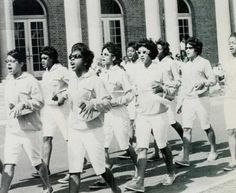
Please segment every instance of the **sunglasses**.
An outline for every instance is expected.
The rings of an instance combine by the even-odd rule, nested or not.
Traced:
[[[46,60],[50,57],[41,57],[41,60]]]
[[[5,63],[14,63],[18,61],[16,60],[7,60],[6,58]]]
[[[79,54],[70,54],[69,56],[69,60],[75,59],[79,59],[83,57]]]
[[[113,56],[113,54],[103,53],[101,53],[101,56],[111,56],[109,55]]]
[[[136,52],[140,55],[141,54],[149,54],[149,50],[144,51],[146,50],[142,51],[138,51]]]
[[[187,49],[185,50],[190,49],[194,49],[194,47],[190,46],[189,46],[185,48]]]

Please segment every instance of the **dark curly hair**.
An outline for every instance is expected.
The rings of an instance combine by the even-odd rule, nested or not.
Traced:
[[[41,55],[43,54],[48,55],[50,59],[52,59],[53,64],[58,63],[59,63],[58,57],[58,53],[56,49],[55,48],[50,46],[47,46],[43,48],[40,53]]]
[[[190,37],[186,42],[186,46],[188,44],[192,46],[197,54],[197,55],[201,55],[203,47],[203,43],[197,38],[193,37]]]
[[[234,37],[236,38],[236,32],[235,32],[231,33],[231,34],[229,38]]]
[[[126,50],[129,48],[133,48],[135,51],[137,47],[137,43],[133,41],[132,41],[128,43]],[[132,59],[133,63],[134,62],[138,59],[138,55],[136,51]]]
[[[152,60],[155,59],[158,54],[158,51],[155,43],[150,39],[144,38],[145,39],[141,39],[137,44],[137,49],[136,47],[137,51],[140,47],[144,47],[147,48],[150,52],[149,51],[149,56]]]
[[[26,60],[26,55],[21,52],[21,51],[17,49],[14,49],[10,51],[6,54],[12,57],[18,61],[18,63],[24,63]]]
[[[134,48],[136,51],[137,43],[133,41],[132,41],[128,43],[127,48],[128,49],[130,47]]]
[[[170,52],[169,43],[163,40],[159,39],[156,43],[156,45],[161,45],[163,50],[160,54],[159,52],[158,58],[160,61],[165,57],[171,54]]]
[[[87,64],[86,65],[87,71],[90,68],[94,58],[94,53],[90,50],[88,46],[83,43],[77,43],[73,45],[71,51],[72,54],[75,51],[80,51],[82,58],[83,62]]]
[[[106,42],[102,48],[102,53],[104,49],[107,49],[109,52],[110,53],[114,56],[115,56],[115,60],[113,61],[114,65],[120,65],[120,64],[122,60],[122,56],[121,51],[117,44],[115,44],[112,42],[107,42],[107,44]]]

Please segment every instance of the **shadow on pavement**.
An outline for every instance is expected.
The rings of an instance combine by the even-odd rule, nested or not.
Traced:
[[[146,193],[162,193],[166,192],[171,193],[176,193],[181,192],[188,188],[188,184],[193,183],[196,178],[213,177],[224,175],[225,173],[221,172],[227,163],[225,163],[219,160],[230,156],[227,142],[217,144],[217,149],[219,153],[219,157],[218,160],[214,161],[210,163],[206,162],[206,155],[210,148],[207,141],[201,140],[203,141],[197,141],[192,143],[191,158],[191,166],[183,168],[176,168],[177,177],[175,183],[171,186],[165,186],[161,185],[161,181],[166,173],[166,168],[164,163],[162,159],[151,163],[147,164],[145,179],[145,183],[149,181],[155,185],[150,185],[146,186]],[[113,157],[114,168],[112,170],[116,177],[117,184],[122,185],[132,178],[134,169],[131,159],[123,160],[118,159]],[[82,176],[82,181],[80,191],[83,192],[90,192],[89,185],[93,184],[98,178],[93,178],[96,176],[93,172],[89,172],[89,176],[86,172]],[[27,178],[22,180],[18,183],[12,185],[12,189],[14,189],[29,186],[37,186],[42,187],[40,179]],[[182,147],[181,140],[172,140],[168,142],[171,147],[173,152],[179,151]],[[58,184],[57,180],[63,177],[67,171],[63,171],[50,176],[52,186]],[[60,190],[54,192],[56,193],[64,193],[68,192],[68,185],[62,185]],[[91,164],[85,168],[90,170]]]

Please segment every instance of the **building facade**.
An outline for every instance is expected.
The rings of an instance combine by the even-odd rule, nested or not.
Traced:
[[[227,40],[231,32],[235,31],[236,21],[236,0],[133,0],[0,0],[0,65],[1,79],[4,79],[6,75],[6,69],[4,61],[7,51],[17,48],[23,51],[26,56],[26,64],[23,69],[29,72],[40,78],[43,72],[43,69],[40,63],[40,51],[43,46],[48,45],[53,46],[58,50],[61,62],[66,65],[68,61],[67,59],[72,45],[77,42],[84,42],[94,51],[96,58],[100,56],[101,49],[104,42],[110,41],[118,43],[124,55],[126,46],[130,41],[137,41],[141,38],[147,37],[156,41],[160,38],[167,40],[170,44],[172,54],[180,53],[180,41],[185,35],[197,37],[202,40],[204,45],[203,56],[210,60],[212,64],[220,62],[224,63],[228,56]]]

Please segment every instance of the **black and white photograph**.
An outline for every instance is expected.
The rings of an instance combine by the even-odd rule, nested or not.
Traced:
[[[236,193],[236,0],[0,0],[0,193],[150,193]]]

